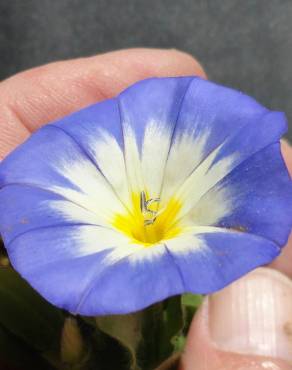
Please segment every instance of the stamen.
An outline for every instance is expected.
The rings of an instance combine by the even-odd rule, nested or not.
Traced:
[[[150,206],[154,203],[158,203],[160,202],[160,198],[151,198],[147,200],[146,197],[146,195],[144,191],[143,190],[140,194],[140,208],[142,213],[145,218],[150,214],[152,218],[148,218],[144,220],[144,225],[146,226],[150,225],[154,223],[157,217],[158,213],[158,211],[155,211],[148,208]]]

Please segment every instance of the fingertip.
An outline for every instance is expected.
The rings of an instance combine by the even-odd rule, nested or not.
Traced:
[[[198,61],[195,57],[188,53],[184,51],[181,51],[176,49],[172,49],[172,50],[178,57],[183,59],[186,66],[188,66],[191,70],[195,71],[195,75],[202,76],[200,77],[207,78],[207,73],[206,75],[205,69],[202,64],[202,63]]]
[[[176,49],[138,48],[133,48],[129,49],[126,49],[114,51],[93,57],[94,58],[104,58],[111,59],[112,63],[115,60],[136,67],[136,71],[143,78],[158,76],[161,77],[175,76],[194,75],[200,76],[206,78],[206,74],[202,66],[197,59],[187,52]]]
[[[250,370],[255,369],[290,370],[292,347],[290,335],[290,321],[292,305],[292,283],[287,277],[276,271],[266,268],[259,268],[220,291],[208,297],[195,317],[190,329],[185,351],[182,360],[182,370],[229,370],[239,369]]]
[[[206,72],[200,62],[193,56],[187,52],[176,49],[171,49],[163,50],[159,50],[161,60],[163,63],[159,68],[160,76],[165,76],[174,75],[172,76],[181,75],[194,75],[199,76],[203,78],[207,78]],[[158,49],[152,49],[153,55],[157,53]]]

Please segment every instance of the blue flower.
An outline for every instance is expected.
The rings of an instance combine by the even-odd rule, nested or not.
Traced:
[[[115,98],[91,106],[42,128],[4,160],[0,166],[0,230],[13,265],[27,281],[49,301],[72,312],[87,315],[126,313],[138,310],[167,297],[185,292],[208,293],[218,290],[258,266],[272,262],[288,239],[292,221],[292,191],[291,182],[280,152],[279,139],[286,130],[286,120],[282,113],[268,110],[246,95],[199,78],[183,77],[179,78],[153,78],[136,83]]]

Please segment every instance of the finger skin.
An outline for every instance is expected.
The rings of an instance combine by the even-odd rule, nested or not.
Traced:
[[[283,140],[281,144],[282,153],[283,155],[288,169],[291,177],[292,177],[292,148],[290,144],[287,141]]]
[[[292,278],[292,234],[291,232],[287,245],[284,247],[282,252],[278,258],[274,261],[272,263],[270,266],[282,272],[286,275]],[[288,142],[284,141],[282,141],[281,146],[283,156],[285,160],[285,162],[290,173],[290,176],[292,176],[292,148]]]
[[[175,50],[143,49],[127,49],[108,53],[92,57],[52,63],[20,73],[0,83],[0,130],[1,134],[0,143],[0,160],[29,136],[33,132],[42,125],[54,120],[95,102],[114,96],[131,84],[139,80],[155,76],[168,76],[197,75],[205,77],[204,71],[198,62],[191,55]]]
[[[243,355],[225,352],[215,349],[208,332],[208,299],[206,299],[192,322],[186,347],[184,352],[179,370],[262,370],[266,369],[271,370],[291,370],[291,368],[286,362],[266,357]]]

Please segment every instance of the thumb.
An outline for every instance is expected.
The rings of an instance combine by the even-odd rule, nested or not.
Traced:
[[[259,268],[219,292],[207,297],[192,324],[181,366],[181,370],[254,370],[258,369],[279,370],[292,370],[292,281],[281,273],[268,268]]]

